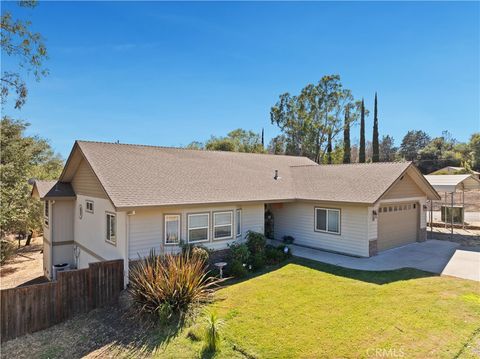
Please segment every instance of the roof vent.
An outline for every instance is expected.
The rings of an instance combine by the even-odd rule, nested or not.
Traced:
[[[278,175],[278,170],[275,170],[275,171],[274,179],[277,180],[282,178]]]

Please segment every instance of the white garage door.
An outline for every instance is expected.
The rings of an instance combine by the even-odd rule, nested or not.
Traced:
[[[417,238],[417,231],[419,218],[418,203],[406,202],[404,203],[389,204],[383,205],[379,208],[378,239],[377,246],[379,251],[396,247],[415,242]]]

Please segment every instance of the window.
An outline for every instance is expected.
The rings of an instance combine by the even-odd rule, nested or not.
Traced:
[[[340,210],[338,209],[319,208],[315,208],[315,231],[331,233],[336,234],[340,234]]]
[[[209,240],[209,213],[201,213],[197,214],[188,214],[188,242],[203,242]]]
[[[48,227],[49,223],[49,201],[45,201],[44,204],[44,225]]]
[[[180,235],[180,215],[165,215],[164,218],[165,227],[164,230],[164,234],[165,244],[177,244],[179,243]]]
[[[242,232],[241,229],[241,209],[237,209],[236,212],[236,237],[241,236]]]
[[[116,218],[115,214],[110,213],[106,213],[106,241],[113,244],[116,244]]]
[[[94,213],[94,202],[90,200],[86,200],[86,212],[90,213]]]
[[[228,239],[233,237],[233,211],[227,211],[223,212],[213,212],[213,239],[216,240],[224,239]]]

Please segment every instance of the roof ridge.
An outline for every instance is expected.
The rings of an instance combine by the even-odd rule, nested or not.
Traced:
[[[319,164],[297,165],[292,165],[289,167],[314,167],[316,166],[320,167],[337,166],[357,166],[376,165],[380,165],[401,164],[410,164],[413,162],[409,161],[398,161],[388,162],[385,161],[381,162],[377,162],[357,163],[349,163],[329,164]]]
[[[229,151],[211,150],[190,148],[170,146],[151,145],[141,144],[123,143],[119,143],[103,141],[76,140],[77,143],[93,143],[111,145],[118,145],[136,147],[142,147],[164,149],[169,149],[181,151],[191,151],[215,153],[226,153],[239,154],[252,155],[273,156],[295,158],[304,158],[309,159],[305,156],[285,155],[278,155],[270,153],[263,153],[243,152]]]

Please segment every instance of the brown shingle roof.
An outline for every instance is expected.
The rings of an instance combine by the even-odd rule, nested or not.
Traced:
[[[319,165],[304,157],[193,150],[175,148],[95,142],[77,141],[77,145],[89,163],[114,205],[118,208],[234,202],[289,200],[301,199],[308,200],[359,203],[375,203],[402,174],[411,166],[410,162],[337,165]],[[278,169],[279,179],[274,179],[274,171]]]
[[[398,178],[406,171],[411,164],[410,162],[393,162],[391,163],[376,163],[356,164],[334,165],[323,165],[292,167],[292,171],[295,185],[297,199],[363,203],[374,203],[383,195],[394,182]]]
[[[294,188],[289,166],[310,165],[315,163],[305,157],[281,156],[214,151],[204,151],[162,147],[78,141],[78,145],[102,184],[113,203],[117,207],[127,207],[230,202],[280,200],[294,198]],[[278,170],[281,178],[277,180],[273,179],[275,170]]]
[[[69,183],[60,182],[56,181],[48,181],[36,180],[34,185],[37,189],[40,198],[61,197],[74,197],[75,195],[73,189]]]

